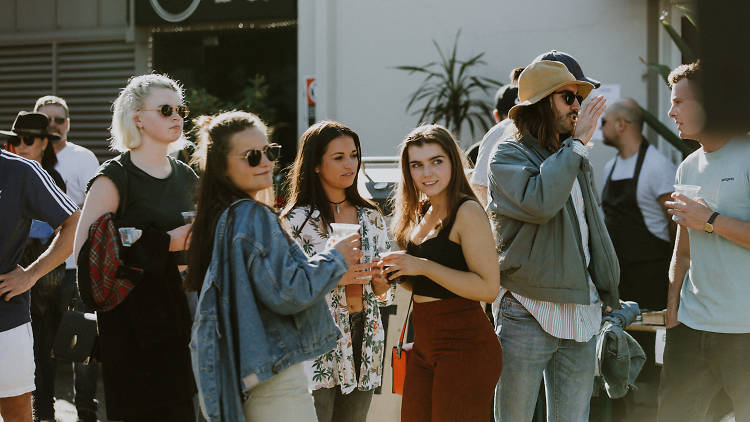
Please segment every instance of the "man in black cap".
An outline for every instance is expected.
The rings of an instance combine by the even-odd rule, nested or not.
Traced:
[[[541,54],[534,59],[532,63],[544,60],[560,62],[565,65],[568,70],[577,80],[587,82],[593,85],[596,90],[602,85],[599,81],[585,76],[580,65],[576,59],[568,53],[556,50],[552,50]]]
[[[33,342],[30,320],[29,291],[38,279],[62,263],[72,251],[76,226],[80,214],[77,207],[56,185],[52,178],[37,162],[28,160],[4,150],[0,150],[0,232],[2,236],[0,248],[0,414],[6,422],[32,421],[31,392],[35,389]],[[32,219],[44,221],[54,228],[60,228],[48,249],[33,263],[25,268],[17,265],[29,233]],[[48,118],[40,113],[19,112],[11,131],[0,131],[0,136],[7,137],[10,144],[27,143],[37,137],[47,137]]]

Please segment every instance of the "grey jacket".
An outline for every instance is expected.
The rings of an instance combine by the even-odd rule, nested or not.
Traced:
[[[603,302],[614,308],[619,308],[618,286],[619,278],[619,265],[613,246],[606,229],[593,186],[590,162],[573,151],[571,138],[566,139],[559,150],[551,154],[534,138],[529,136],[520,140],[510,139],[499,143],[490,165],[488,206],[494,230],[501,274],[501,285],[509,290],[533,299],[562,303],[590,304],[585,261],[578,221],[571,197],[571,191],[576,177],[581,187],[585,206],[585,214],[589,229],[590,264],[588,270]]]

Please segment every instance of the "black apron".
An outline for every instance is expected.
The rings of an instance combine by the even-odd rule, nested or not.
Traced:
[[[602,197],[602,204],[607,228],[617,254],[621,270],[621,277],[619,285],[620,298],[637,302],[641,309],[660,310],[665,308],[668,285],[668,272],[672,251],[671,243],[654,236],[647,228],[637,201],[636,192],[641,169],[649,143],[643,139],[639,150],[633,177],[615,181],[611,180],[617,161],[614,162],[605,184]]]

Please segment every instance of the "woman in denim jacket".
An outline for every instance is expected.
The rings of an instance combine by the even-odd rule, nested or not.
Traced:
[[[339,336],[324,299],[325,294],[337,284],[349,267],[360,260],[359,235],[347,237],[319,255],[308,259],[282,228],[276,214],[259,200],[271,186],[274,161],[281,147],[267,144],[265,125],[254,114],[237,111],[200,119],[199,149],[196,158],[203,172],[199,193],[198,208],[192,233],[187,290],[200,291],[190,346],[202,410],[208,421],[316,421],[315,412],[301,362],[333,349]]]

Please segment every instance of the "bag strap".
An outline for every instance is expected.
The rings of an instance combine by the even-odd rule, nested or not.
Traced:
[[[311,206],[307,213],[306,217],[302,224],[300,225],[298,229],[294,231],[294,238],[299,237],[300,234],[304,227],[307,223],[311,217],[311,216],[314,211],[312,207],[313,206]]]
[[[400,335],[397,347],[397,355],[400,356],[403,347],[403,343],[404,337],[406,331],[407,325],[409,319],[411,308],[411,306],[413,302],[413,292],[410,299],[410,300],[402,329],[402,331]]]

